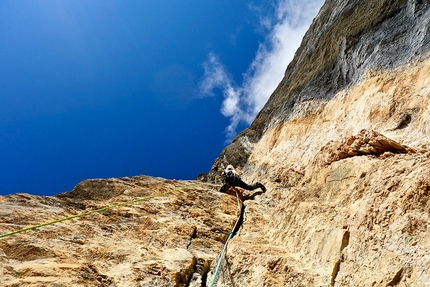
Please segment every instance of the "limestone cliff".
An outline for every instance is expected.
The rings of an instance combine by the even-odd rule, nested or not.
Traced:
[[[245,219],[240,233],[230,243],[227,255],[232,280],[226,286],[430,286],[430,196],[430,77],[430,1],[404,0],[392,1],[374,0],[351,1],[328,0],[314,20],[283,79],[251,126],[237,136],[232,145],[225,149],[208,174],[209,180],[229,162],[243,169],[243,178],[248,181],[258,180],[266,184],[269,192],[253,201],[247,201]]]
[[[216,286],[430,286],[430,24],[430,1],[424,0],[327,0],[305,36],[283,79],[249,129],[242,132],[221,154],[206,177],[211,180],[228,162],[240,168],[245,181],[260,181],[266,184],[267,192],[244,202],[244,218],[240,229],[229,243]],[[39,197],[22,194],[0,197],[0,233],[4,234],[24,227],[81,214],[88,215],[0,238],[0,286],[140,286],[209,286],[219,254],[240,213],[234,196],[217,192],[220,185],[195,181],[176,181],[140,176],[120,179],[88,180],[78,184],[73,191],[53,197]]]
[[[91,214],[5,237],[0,238],[0,286],[147,286],[201,286],[206,280],[210,265],[221,249],[239,214],[236,198],[219,193],[213,185],[184,181],[175,181],[143,176],[137,177],[101,180],[87,180],[77,185],[73,191],[53,197],[41,197],[24,194],[12,195],[0,198],[0,230],[2,234],[25,227],[100,210]],[[110,206],[115,208],[102,210]],[[140,201],[136,199],[149,199]]]

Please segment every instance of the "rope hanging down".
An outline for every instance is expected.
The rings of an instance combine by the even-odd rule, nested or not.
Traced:
[[[166,196],[184,189],[204,184],[202,183],[198,183],[193,185],[192,185],[171,190],[167,192],[135,199],[130,201],[122,202],[118,203],[98,209],[93,210],[79,214],[75,215],[44,223],[24,228],[14,231],[8,233],[0,234],[0,239],[6,237],[14,235],[20,233],[46,226],[82,217],[87,216],[94,213],[98,213],[121,206],[134,204],[135,203],[148,200],[153,198]]]
[[[229,232],[229,235],[225,243],[222,251],[216,268],[214,274],[213,278],[211,282],[210,287],[213,287],[216,281],[221,265],[229,240],[233,237],[235,231],[240,221],[241,215],[242,214],[240,214],[231,232]],[[239,197],[237,192],[236,190],[236,194],[238,205],[239,210],[241,213],[241,209]]]

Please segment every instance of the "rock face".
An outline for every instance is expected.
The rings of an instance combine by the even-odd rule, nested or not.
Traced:
[[[430,1],[423,0],[327,0],[305,36],[283,79],[249,129],[242,131],[222,153],[204,179],[213,180],[228,163],[241,169],[245,182],[260,181],[266,185],[268,191],[244,202],[242,226],[229,243],[215,286],[304,286],[430,286]],[[73,191],[53,197],[36,197],[28,195],[14,195],[0,198],[0,233],[109,206],[115,207],[71,220],[0,238],[1,286],[209,286],[223,245],[240,214],[235,196],[217,192],[219,185],[188,181],[171,181],[146,177],[83,181]],[[137,202],[133,200],[155,194],[164,195]],[[118,201],[131,203],[114,206]]]
[[[324,110],[328,111],[326,106],[343,101],[343,108],[325,119],[325,123],[340,126],[347,121],[354,129],[344,129],[334,134],[326,135],[324,142],[337,137],[344,133],[355,134],[364,127],[379,123],[378,131],[390,131],[390,135],[399,139],[406,138],[407,131],[406,127],[416,119],[423,116],[418,108],[425,99],[428,87],[425,75],[428,70],[428,55],[430,51],[429,10],[430,1],[414,0],[327,0],[306,34],[293,60],[289,65],[281,82],[255,120],[248,129],[240,133],[233,142],[234,148],[228,146],[216,161],[210,173],[228,163],[243,167],[246,163],[256,142],[269,130],[281,131],[284,123],[295,121],[302,121],[302,125],[308,126],[304,119],[311,120]],[[373,111],[366,106],[366,100],[371,100],[373,105],[382,104],[381,108],[374,110],[372,115],[358,114],[364,110],[368,113]],[[353,120],[349,112],[357,113]],[[359,98],[357,93],[367,93]],[[313,135],[315,131],[311,130],[306,132]],[[325,145],[319,141],[316,146]],[[315,135],[322,134],[322,131],[317,131]],[[414,102],[408,103],[412,98]]]
[[[244,181],[259,181],[266,184],[268,191],[254,200],[245,202],[246,208],[243,225],[238,235],[230,242],[227,256],[231,275],[223,286],[430,286],[430,196],[430,76],[430,1],[386,1],[351,1],[327,0],[312,24],[280,84],[248,130],[243,131],[215,162],[208,179],[229,162],[242,168]],[[244,157],[237,161],[237,154],[242,148]]]
[[[400,144],[387,138],[381,134],[374,131],[361,130],[358,135],[348,138],[341,142],[330,141],[327,145],[325,145],[317,155],[315,163],[319,163],[324,166],[327,166],[336,161],[351,157],[363,155],[386,156],[391,156],[395,154],[415,153],[416,151],[409,147]]]
[[[2,197],[0,201],[0,230],[2,234],[17,229],[63,218],[114,205],[121,201],[130,203],[82,217],[24,232],[0,239],[0,286],[138,286],[201,286],[206,279],[210,265],[221,249],[240,212],[237,206],[236,198],[217,192],[214,185],[185,181],[172,181],[147,177],[134,177],[108,180],[87,180],[77,185],[73,191],[53,197],[40,197],[23,194]],[[131,202],[139,198],[148,199],[136,202]]]

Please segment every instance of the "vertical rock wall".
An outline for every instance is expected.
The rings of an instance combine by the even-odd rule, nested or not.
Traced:
[[[231,282],[220,286],[430,286],[430,216],[430,175],[430,5],[429,1],[407,0],[385,1],[329,1],[325,4],[311,26],[280,84],[252,125],[235,139],[235,145],[247,143],[247,161],[241,167],[245,181],[259,181],[266,184],[268,191],[254,200],[245,202],[246,212],[242,229],[230,244],[227,255],[231,272]],[[222,160],[227,163],[230,155],[240,149],[224,150]]]
[[[360,91],[369,93],[366,98],[371,96],[378,97],[380,92],[394,94],[399,98],[399,94],[415,86],[404,82],[394,91],[388,91],[384,87],[396,87],[397,83],[381,83],[387,81],[395,81],[397,70],[425,61],[430,51],[430,32],[429,28],[430,14],[429,2],[420,0],[399,0],[393,1],[381,0],[328,0],[312,23],[292,61],[289,65],[282,80],[262,110],[248,129],[240,133],[229,147],[222,152],[209,173],[209,179],[213,179],[219,168],[229,163],[237,166],[244,167],[255,145],[263,135],[273,130],[280,131],[283,124],[308,114],[307,120],[312,120],[311,116],[324,109],[325,105],[335,97],[346,97],[345,93],[365,80],[372,78],[381,82],[372,84],[374,91],[367,89]],[[352,134],[367,125],[364,121]],[[338,118],[332,118],[330,122],[337,125]],[[400,116],[395,111],[392,116]],[[416,91],[420,97],[421,91]],[[360,86],[365,89],[365,84]]]

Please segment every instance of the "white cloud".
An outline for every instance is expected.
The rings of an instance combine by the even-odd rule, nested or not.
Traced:
[[[203,80],[200,84],[200,89],[203,95],[213,95],[213,90],[216,88],[226,89],[231,83],[230,77],[227,73],[226,69],[224,66],[214,54],[209,54],[208,60],[203,64],[204,72],[204,76]]]
[[[221,109],[222,114],[230,119],[230,125],[226,128],[228,141],[232,140],[236,133],[236,129],[240,123],[249,124],[253,121],[281,80],[288,64],[293,58],[295,52],[299,46],[303,37],[309,26],[323,4],[324,0],[279,0],[272,23],[268,22],[269,18],[263,15],[261,25],[269,33],[265,36],[266,41],[260,45],[255,58],[244,75],[243,81],[240,86],[236,85],[228,73],[226,68],[214,54],[210,54],[208,61],[204,63],[205,74],[201,86],[201,92],[206,95],[212,95],[214,89],[218,88],[222,90],[224,100]]]
[[[231,75],[228,74],[225,67],[214,54],[209,54],[209,59],[203,64],[204,72],[203,80],[200,84],[200,89],[203,95],[213,95],[213,90],[218,88],[222,91],[224,98],[221,109],[221,113],[226,117],[230,118],[230,124],[226,129],[228,140],[231,140],[235,135],[237,126],[243,120],[243,111],[241,105],[241,98],[243,94],[241,87],[236,87],[232,79]]]

